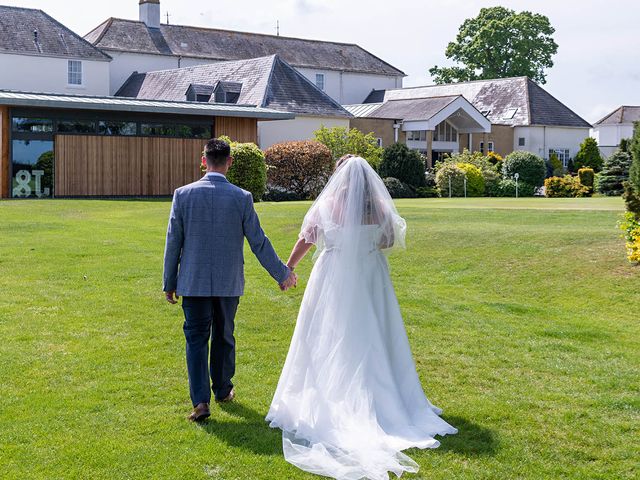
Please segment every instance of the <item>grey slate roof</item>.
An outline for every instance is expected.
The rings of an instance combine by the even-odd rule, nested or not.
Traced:
[[[354,44],[320,41],[262,34],[186,26],[161,24],[159,29],[148,28],[143,22],[114,18],[110,18],[85,36],[85,39],[102,49],[126,52],[146,53],[208,59],[221,61],[247,59],[277,54],[289,64],[299,68],[311,68],[366,73],[404,76],[403,72],[358,46]]]
[[[527,77],[516,77],[503,79],[485,80],[439,85],[388,90],[384,92],[384,101],[403,99],[449,96],[454,95],[462,95],[490,120],[492,124],[499,124],[513,126],[539,125],[590,128],[590,124]],[[378,91],[374,91],[365,100],[365,104],[377,99],[382,95]]]
[[[595,123],[595,125],[620,124],[630,124],[637,121],[640,121],[640,106],[621,106]]]
[[[237,104],[250,105],[303,115],[334,117],[347,117],[351,116],[343,107],[276,55],[253,59],[216,63],[176,69],[132,74],[115,95],[143,99],[185,101],[187,88],[192,84],[214,86],[219,82],[236,82],[242,84]]]
[[[4,6],[0,6],[0,53],[11,53],[27,55],[85,59],[104,61],[111,61],[110,57],[42,11],[33,9]],[[37,43],[35,39],[34,31],[37,31]]]
[[[437,97],[418,99],[396,100],[391,100],[384,103],[377,109],[369,113],[367,117],[394,119],[401,119],[405,121],[418,121],[430,119],[448,105],[461,96],[453,96]]]

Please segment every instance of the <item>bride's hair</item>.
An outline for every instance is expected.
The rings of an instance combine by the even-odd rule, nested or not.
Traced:
[[[351,158],[353,158],[357,156],[353,154],[345,154],[336,161],[335,170],[336,170],[343,165]]]

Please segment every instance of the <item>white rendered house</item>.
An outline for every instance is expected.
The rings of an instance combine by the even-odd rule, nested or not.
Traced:
[[[108,19],[85,36],[87,40],[113,58],[110,69],[110,92],[114,94],[133,72],[145,72],[186,67],[223,61],[238,60],[262,57],[276,54],[340,104],[361,103],[372,89],[393,89],[402,87],[403,72],[380,59],[357,45],[215,29],[160,23],[160,0],[140,0],[140,15],[138,21],[113,18]]]
[[[631,138],[633,134],[634,122],[640,121],[640,106],[621,106],[594,124],[591,135],[598,143],[601,153],[606,156],[611,155],[619,146],[621,140]]]
[[[28,91],[85,95],[109,95],[109,71],[110,57],[40,10],[4,6],[0,6],[0,77],[0,90]]]

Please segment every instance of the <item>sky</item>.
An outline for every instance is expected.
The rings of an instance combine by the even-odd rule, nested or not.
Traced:
[[[640,0],[512,0],[490,1],[468,0],[326,0],[160,0],[164,24],[168,11],[170,23],[274,34],[279,20],[281,35],[322,40],[355,43],[405,72],[404,86],[427,85],[433,83],[428,73],[430,67],[451,65],[444,55],[447,44],[454,39],[463,20],[477,15],[482,7],[501,5],[519,11],[526,10],[546,15],[555,29],[554,39],[559,46],[552,68],[547,70],[546,90],[588,121],[592,123],[621,105],[640,105],[640,23]],[[2,4],[41,9],[80,35],[84,35],[110,16],[138,20],[138,0],[83,1],[53,0],[0,0]]]

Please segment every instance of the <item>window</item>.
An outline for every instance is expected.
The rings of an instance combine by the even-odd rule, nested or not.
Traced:
[[[426,142],[426,131],[422,130],[424,131],[408,131],[407,134],[407,140],[410,141],[417,141]]]
[[[436,128],[434,132],[434,141],[449,142],[458,142],[458,133],[456,129],[446,121],[442,121]]]
[[[95,134],[96,130],[95,122],[91,121],[83,120],[59,120],[57,123],[57,131],[63,133]]]
[[[486,153],[495,151],[494,150],[494,142],[491,141],[486,143],[488,143],[488,150]],[[484,154],[485,152],[484,146],[484,142],[480,142],[480,153]]]
[[[518,142],[518,146],[522,147],[525,146],[525,137],[519,137]]]
[[[77,60],[68,60],[68,85],[82,85],[82,62]]]
[[[13,117],[13,132],[38,133],[45,133],[53,131],[53,122],[51,119],[37,118],[31,118]]]
[[[564,168],[568,168],[568,163],[570,159],[570,150],[568,149],[560,148],[558,149],[549,149],[549,156],[550,158],[552,154],[555,154],[560,161],[561,161]]]
[[[113,121],[100,121],[98,125],[98,133],[102,135],[114,135],[119,136],[136,135],[137,128],[137,124],[135,122]]]
[[[325,87],[325,75],[322,73],[317,73],[315,83],[318,88],[324,91]]]
[[[156,123],[142,123],[140,131],[141,135],[150,136],[160,136],[186,138],[196,138],[207,139],[211,138],[211,128],[207,126],[199,125],[162,124]]]
[[[49,197],[53,195],[54,144],[53,140],[23,139],[13,139],[12,144],[12,174],[11,197],[16,198],[38,198]]]
[[[513,118],[518,110],[518,108],[510,108],[506,110],[502,118],[505,120],[508,120],[513,119]]]

